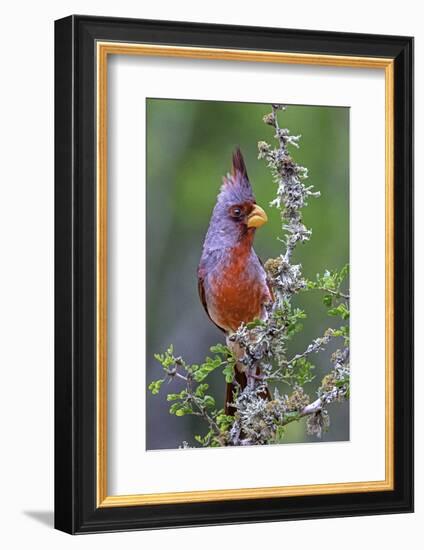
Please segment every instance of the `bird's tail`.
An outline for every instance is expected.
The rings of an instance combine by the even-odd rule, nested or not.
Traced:
[[[236,410],[234,406],[235,397],[238,389],[238,393],[244,390],[247,385],[247,378],[246,373],[238,369],[236,364],[235,371],[234,381],[226,385],[225,405],[224,406],[225,414],[230,416],[234,416]],[[262,399],[267,400],[271,400],[271,395],[266,385],[263,390],[259,395]],[[258,376],[261,370],[257,366],[256,373]]]
[[[237,342],[232,342],[227,336],[227,345],[234,355],[237,361],[234,370],[234,380],[226,385],[226,391],[224,409],[226,415],[234,416],[236,410],[234,406],[235,396],[246,388],[247,384],[247,376],[245,371],[245,367],[241,361],[244,356],[244,351]],[[271,400],[271,395],[266,385],[263,390],[259,395],[263,400]],[[255,374],[259,376],[261,372],[259,366],[257,366]]]
[[[240,392],[246,387],[247,383],[247,378],[245,373],[238,370],[236,365],[235,372],[234,382],[227,383],[226,387],[225,404],[224,408],[226,415],[234,416],[235,412],[235,408],[232,406],[234,402],[234,397],[238,390]]]

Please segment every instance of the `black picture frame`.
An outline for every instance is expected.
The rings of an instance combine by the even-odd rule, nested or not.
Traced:
[[[143,529],[395,513],[413,511],[413,39],[409,37],[234,26],[82,16],[75,15],[55,21],[55,527],[71,534]],[[98,40],[243,49],[351,56],[389,58],[394,60],[394,308],[395,315],[394,358],[394,490],[356,493],[138,506],[98,507],[96,496],[96,220],[96,156],[95,45]]]

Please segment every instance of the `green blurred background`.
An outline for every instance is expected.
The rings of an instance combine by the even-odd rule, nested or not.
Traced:
[[[211,345],[224,341],[223,334],[208,319],[198,298],[196,270],[209,220],[223,176],[231,169],[231,155],[236,145],[241,147],[257,201],[267,212],[270,221],[258,231],[255,238],[255,250],[264,261],[281,253],[279,212],[267,205],[275,196],[275,186],[265,162],[257,159],[257,142],[262,139],[274,146],[273,129],[262,122],[262,117],[271,110],[269,105],[261,104],[183,100],[147,99],[147,334],[146,383],[162,377],[162,369],[153,356],[173,343],[175,352],[188,362],[199,363],[205,358]],[[294,160],[309,169],[309,183],[322,193],[319,199],[311,199],[304,211],[304,222],[313,232],[310,242],[297,247],[292,261],[302,264],[304,276],[311,278],[327,269],[339,269],[349,261],[349,108],[291,105],[279,115],[280,126],[289,128],[292,135],[301,134],[300,149],[291,149]],[[169,414],[166,394],[182,390],[179,380],[163,385],[160,395],[152,396],[148,391],[146,406],[147,432],[147,449],[177,448],[184,440],[194,446],[193,434],[206,432],[206,425],[191,416],[176,417]],[[303,351],[312,339],[322,335],[326,328],[339,325],[338,320],[327,316],[320,291],[312,291],[295,297],[293,303],[305,309],[308,315],[302,332],[296,335],[290,345],[293,354]],[[306,435],[304,421],[288,425],[286,443],[349,440],[349,405],[336,403],[329,407],[331,427],[321,440]],[[316,366],[316,380],[307,388],[313,401],[320,380],[329,368],[329,357],[336,347],[332,347],[310,359]],[[222,374],[216,371],[210,379],[210,393],[215,396],[218,407],[223,407],[225,384]]]

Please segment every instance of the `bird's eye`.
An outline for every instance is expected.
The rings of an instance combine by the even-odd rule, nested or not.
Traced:
[[[231,216],[237,218],[239,218],[240,217],[242,213],[242,209],[239,207],[233,207],[231,210]]]

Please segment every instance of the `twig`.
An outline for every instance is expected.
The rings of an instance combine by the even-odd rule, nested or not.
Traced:
[[[318,290],[323,291],[336,297],[341,298],[348,300],[350,300],[350,295],[337,291],[320,286],[316,286],[309,289],[312,290]]]

